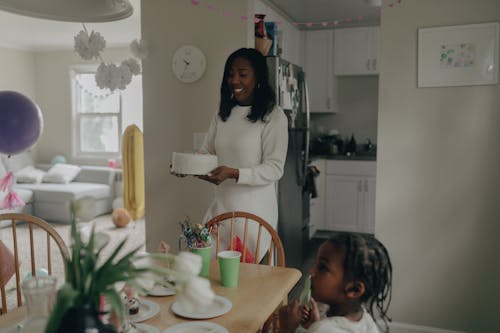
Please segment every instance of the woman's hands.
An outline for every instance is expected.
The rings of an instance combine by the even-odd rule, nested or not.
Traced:
[[[311,297],[311,308],[299,304],[299,303],[296,299],[292,301],[292,303],[282,307],[279,312],[280,328],[280,333],[293,333],[297,328],[300,325],[307,329],[315,322],[320,320],[319,310],[318,309],[317,304]]]
[[[199,178],[206,181],[213,183],[213,184],[218,185],[227,179],[233,179],[238,180],[239,174],[239,170],[234,168],[232,168],[225,166],[219,166],[210,172],[206,175],[196,176]]]

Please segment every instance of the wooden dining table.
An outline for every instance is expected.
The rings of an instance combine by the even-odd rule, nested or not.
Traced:
[[[288,294],[301,277],[300,271],[293,268],[279,267],[244,263],[240,264],[239,278],[237,287],[230,288],[221,286],[218,262],[212,259],[209,275],[211,286],[216,295],[222,296],[231,301],[232,307],[228,312],[218,317],[202,320],[219,324],[227,329],[230,333],[237,332],[257,332],[266,320],[281,303],[286,302]],[[171,307],[175,300],[175,295],[170,296],[158,297],[149,296],[144,298],[159,304],[160,310],[158,314],[142,323],[156,327],[162,332],[167,328],[176,324],[192,321],[193,319],[179,317],[172,312]],[[24,307],[10,310],[7,314],[0,316],[0,330],[14,326],[24,320]]]

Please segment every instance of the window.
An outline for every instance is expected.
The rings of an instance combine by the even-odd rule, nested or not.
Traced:
[[[95,70],[80,70],[72,69],[71,78],[73,102],[73,125],[72,129],[73,135],[73,156],[83,158],[118,158],[121,154],[121,136],[125,128],[131,124],[135,124],[142,129],[142,101],[141,76],[134,76],[132,83],[124,90],[116,90],[112,92],[98,88],[95,82]],[[131,107],[125,107],[125,103]]]

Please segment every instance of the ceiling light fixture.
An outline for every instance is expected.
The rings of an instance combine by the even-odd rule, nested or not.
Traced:
[[[133,8],[128,0],[0,0],[0,10],[4,10],[13,13],[38,18],[48,19],[60,21],[79,22],[107,22],[119,20],[127,18],[131,16],[133,12]]]

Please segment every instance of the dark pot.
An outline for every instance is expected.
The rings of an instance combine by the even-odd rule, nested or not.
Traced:
[[[69,332],[76,333],[85,333],[92,329],[96,329],[95,333],[118,333],[112,326],[103,324],[99,319],[97,311],[90,307],[74,307],[67,310],[62,319],[59,327],[57,331],[59,333],[65,333]]]

